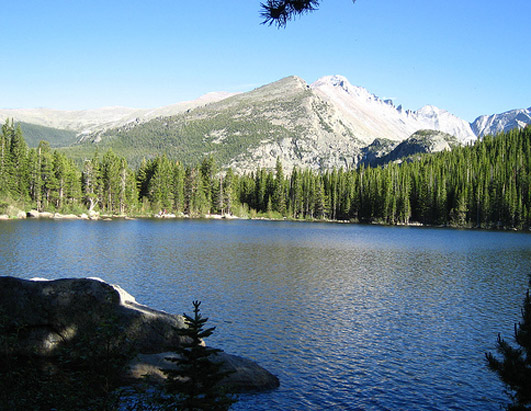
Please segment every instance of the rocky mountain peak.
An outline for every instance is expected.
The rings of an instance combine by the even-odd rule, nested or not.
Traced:
[[[448,111],[444,110],[432,105],[426,105],[417,110],[418,115],[419,114],[428,117],[433,117],[443,115],[450,114]]]
[[[371,102],[385,102],[377,96],[371,93],[366,89],[362,87],[352,85],[346,77],[339,75],[333,75],[331,76],[325,76],[312,83],[310,87],[315,90],[329,90],[329,93],[332,92]]]
[[[489,134],[493,135],[501,132],[505,132],[515,128],[522,128],[531,123],[531,106],[527,109],[515,109],[499,114],[479,116],[471,125],[475,133],[480,137]]]

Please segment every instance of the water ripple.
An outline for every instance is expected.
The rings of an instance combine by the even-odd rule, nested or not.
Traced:
[[[345,225],[224,221],[160,221],[140,220],[107,222],[53,221],[8,222],[0,224],[0,274],[27,278],[37,276],[53,278],[95,276],[120,284],[142,303],[174,313],[190,312],[191,300],[202,299],[204,313],[217,328],[209,343],[255,360],[280,377],[280,389],[256,395],[243,395],[234,410],[498,410],[505,401],[500,384],[483,363],[484,351],[493,351],[498,331],[509,336],[517,319],[531,261],[531,236],[526,234]]]

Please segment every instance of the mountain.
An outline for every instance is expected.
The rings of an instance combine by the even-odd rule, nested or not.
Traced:
[[[29,147],[37,147],[42,140],[48,141],[52,147],[61,147],[73,144],[77,141],[77,133],[74,131],[47,127],[29,123],[21,122],[17,125],[20,125],[25,140]]]
[[[96,142],[103,149],[109,148],[125,153],[132,164],[138,164],[143,158],[165,153],[188,164],[199,161],[205,154],[213,154],[220,165],[232,167],[240,173],[257,167],[274,167],[277,156],[281,159],[288,170],[297,165],[315,168],[330,168],[336,166],[353,166],[359,149],[364,144],[342,123],[339,113],[321,98],[300,78],[291,76],[248,92],[239,94],[171,117],[160,117],[144,123],[129,123],[96,135],[84,141],[83,147],[94,147],[89,142]],[[75,155],[85,155],[78,146],[68,150]]]
[[[393,142],[390,140],[376,139],[368,146],[362,149],[362,153],[359,163],[364,165],[373,166],[382,165],[391,162],[400,162],[409,159],[417,154],[432,153],[449,150],[461,144],[457,138],[450,134],[435,130],[418,130],[413,135],[399,143]]]
[[[93,134],[101,133],[101,131],[133,122],[144,122],[160,116],[169,116],[226,98],[236,93],[214,92],[202,96],[197,99],[153,109],[140,109],[116,106],[89,110],[66,111],[42,108],[32,109],[0,109],[0,121],[13,118],[16,122],[23,122],[45,127],[73,131],[77,133],[80,138]]]
[[[248,92],[236,95],[169,117],[159,117],[147,122],[136,121],[89,135],[84,140],[84,145],[70,148],[70,154],[86,158],[87,142],[97,143],[103,150],[110,148],[126,156],[133,165],[138,165],[143,159],[164,153],[187,164],[193,164],[206,155],[212,155],[222,167],[231,167],[239,173],[255,170],[257,166],[272,169],[279,157],[288,173],[294,166],[314,169],[349,168],[361,163],[374,165],[396,160],[416,153],[450,149],[453,144],[464,144],[472,142],[477,138],[470,124],[445,110],[429,105],[413,111],[394,106],[390,100],[383,100],[361,87],[353,86],[343,76],[326,76],[309,85],[296,76],[291,76]],[[414,134],[420,130],[431,130],[419,135]]]
[[[293,167],[322,169],[355,167],[358,163],[373,164],[399,160],[405,156],[442,149],[451,149],[452,143],[466,144],[493,130],[505,130],[531,123],[530,110],[514,110],[498,115],[480,117],[471,124],[442,109],[429,105],[413,111],[394,106],[392,100],[383,100],[362,87],[354,86],[343,76],[326,76],[309,85],[297,76],[290,76],[248,92],[236,94],[222,93],[210,93],[196,100],[150,110],[111,107],[95,110],[62,112],[57,110],[0,110],[0,119],[8,117],[45,126],[75,131],[78,142],[63,149],[72,157],[79,161],[92,156],[97,147],[101,152],[111,148],[118,154],[125,157],[132,166],[138,166],[143,159],[165,154],[186,164],[193,164],[212,154],[221,167],[230,167],[241,173],[261,168],[273,168],[279,157],[288,173]],[[449,142],[452,135],[456,141]],[[418,130],[429,130],[418,134]]]
[[[478,117],[472,124],[472,128],[476,135],[480,136],[497,134],[501,132],[505,132],[515,128],[522,128],[531,123],[531,107],[527,109],[517,109],[508,111],[504,113],[491,115],[489,116],[486,115]]]
[[[403,110],[401,106],[395,107],[391,100],[383,100],[372,94],[362,87],[352,86],[347,79],[341,76],[325,76],[314,83],[310,86],[321,97],[336,107],[345,123],[360,140],[369,144],[376,138],[382,138],[397,141],[401,141],[407,138],[420,129],[430,129],[442,131],[455,136],[463,143],[474,141],[476,137],[469,123],[457,117],[446,111],[430,105],[423,107],[417,111]]]

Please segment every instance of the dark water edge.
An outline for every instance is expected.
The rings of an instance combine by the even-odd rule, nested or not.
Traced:
[[[531,236],[525,233],[416,227],[391,227],[370,225],[236,220],[187,220],[142,219],[103,221],[19,220],[0,225],[0,274],[26,278],[97,277],[120,285],[144,304],[175,313],[189,312],[193,298],[203,300],[204,313],[217,328],[210,344],[252,359],[279,376],[282,387],[269,393],[243,396],[233,409],[283,410],[290,409],[431,410],[466,409],[498,410],[505,401],[501,384],[484,364],[484,352],[493,351],[498,332],[509,339],[517,322],[531,267]]]

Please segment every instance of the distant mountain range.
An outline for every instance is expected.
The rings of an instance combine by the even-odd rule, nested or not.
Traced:
[[[117,107],[83,111],[64,111],[41,109],[15,110],[0,110],[0,120],[11,118],[26,123],[25,128],[33,126],[32,139],[38,131],[38,126],[45,126],[47,139],[55,146],[49,128],[63,130],[62,142],[69,154],[80,159],[88,157],[95,147],[110,148],[124,156],[134,165],[138,165],[141,160],[162,153],[187,163],[199,161],[204,155],[212,154],[223,167],[232,166],[238,173],[253,170],[258,166],[272,168],[279,157],[288,171],[296,166],[323,169],[335,167],[351,167],[361,163],[376,165],[391,161],[397,161],[412,154],[450,149],[453,145],[469,143],[487,134],[494,134],[531,124],[531,108],[512,110],[504,113],[478,117],[472,124],[434,106],[426,106],[416,111],[405,110],[400,106],[396,108],[390,100],[383,100],[361,87],[353,86],[343,76],[326,76],[309,85],[293,75],[243,94],[210,93],[195,100],[155,109],[136,109]]]
[[[78,139],[84,136],[101,132],[101,131],[133,122],[144,122],[157,117],[172,116],[200,106],[224,99],[237,93],[219,92],[213,92],[204,95],[195,100],[180,102],[172,105],[151,109],[141,109],[116,106],[89,110],[77,110],[67,111],[42,108],[32,109],[0,109],[0,120],[5,121],[6,118],[13,118],[17,121],[45,127],[76,132]]]

